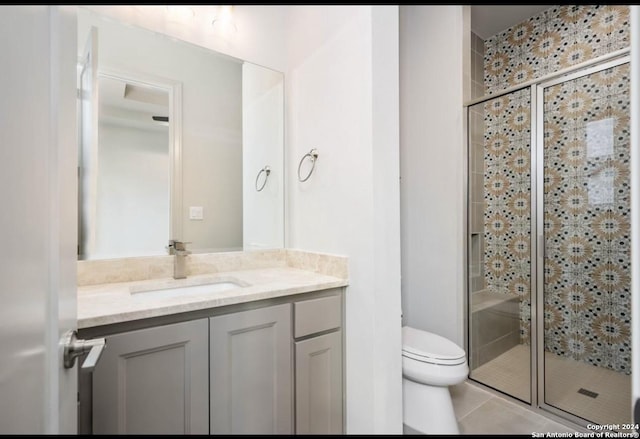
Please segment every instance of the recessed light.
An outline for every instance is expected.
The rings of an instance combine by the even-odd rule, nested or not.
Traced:
[[[237,32],[237,27],[234,21],[233,16],[233,6],[227,5],[220,6],[216,15],[211,23],[215,31],[220,33],[222,35],[228,35]]]

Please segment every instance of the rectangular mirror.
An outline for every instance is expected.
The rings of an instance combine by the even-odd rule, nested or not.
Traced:
[[[79,201],[78,259],[99,259],[166,254],[166,245],[170,239],[188,242],[190,251],[201,253],[284,247],[284,86],[282,73],[157,33],[120,22],[78,6],[79,170]]]

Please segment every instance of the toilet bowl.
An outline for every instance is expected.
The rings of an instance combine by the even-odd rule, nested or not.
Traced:
[[[458,428],[448,387],[459,383],[465,380],[469,372],[465,351],[448,339],[432,333],[405,326],[402,330],[403,343],[402,354],[403,382],[403,424],[418,433],[431,434],[459,434]]]

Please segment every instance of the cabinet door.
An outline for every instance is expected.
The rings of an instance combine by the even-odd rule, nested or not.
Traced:
[[[296,434],[342,434],[343,430],[342,352],[342,339],[341,330],[295,343],[296,369]]]
[[[293,432],[292,406],[293,394],[292,389],[291,304],[283,304],[265,308],[212,317],[210,327],[210,377],[211,385],[210,428],[211,434],[289,434]]]
[[[208,434],[208,318],[195,321],[180,323],[124,333],[107,337],[107,346],[93,374],[93,433],[101,434]]]

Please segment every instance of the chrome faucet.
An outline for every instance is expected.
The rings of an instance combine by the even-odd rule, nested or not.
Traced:
[[[170,240],[167,249],[169,254],[175,256],[174,261],[174,279],[182,279],[186,278],[185,261],[185,256],[186,256],[192,253],[186,249],[186,244],[189,244],[189,242],[183,242],[175,240]]]

